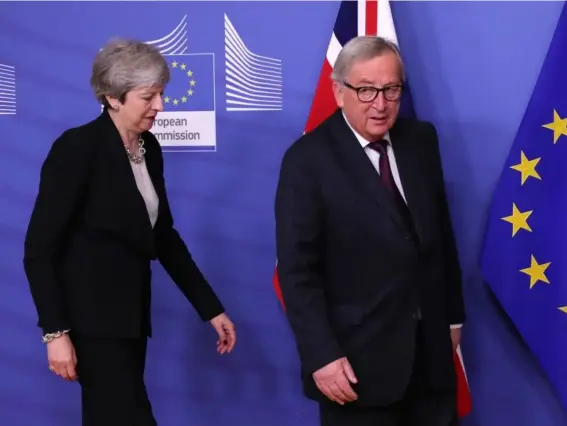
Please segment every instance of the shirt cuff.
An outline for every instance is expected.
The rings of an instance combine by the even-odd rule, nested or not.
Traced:
[[[464,325],[462,324],[454,324],[450,325],[450,328],[453,329],[457,329],[462,327]]]

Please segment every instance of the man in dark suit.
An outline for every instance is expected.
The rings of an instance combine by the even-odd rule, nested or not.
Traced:
[[[446,198],[436,130],[430,123],[399,118],[398,114],[404,78],[403,65],[396,45],[379,37],[358,37],[346,44],[336,60],[332,76],[334,93],[339,109],[315,130],[303,136],[290,147],[283,158],[275,205],[279,278],[287,313],[299,350],[306,396],[319,402],[321,426],[447,426],[456,424],[456,379],[452,351],[460,340],[460,327],[465,319],[462,296],[460,270]]]

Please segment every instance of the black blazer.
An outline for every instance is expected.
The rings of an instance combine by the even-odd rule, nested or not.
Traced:
[[[96,119],[82,126],[65,131],[53,144],[42,167],[39,188],[25,240],[24,267],[39,318],[39,326],[47,333],[69,328],[80,334],[106,337],[133,338],[151,334],[150,307],[151,292],[150,285],[151,278],[150,261],[157,258],[203,320],[208,320],[223,312],[224,308],[194,262],[182,239],[174,228],[163,176],[163,160],[161,148],[156,138],[148,131],[141,135],[145,142],[147,168],[159,199],[159,217],[153,229],[142,197],[136,185],[133,173],[119,133],[106,110]]]
[[[381,182],[366,154],[339,110],[313,131],[304,135],[289,148],[283,158],[275,202],[278,272],[287,314],[299,349],[306,395],[314,399],[324,398],[313,383],[311,373],[344,355],[348,358],[360,382],[353,387],[359,394],[358,405],[389,404],[401,398],[411,375],[416,343],[416,328],[419,319],[425,342],[424,355],[433,386],[453,388],[456,380],[450,336],[450,324],[464,323],[465,317],[461,289],[460,270],[446,198],[436,130],[430,123],[399,119],[389,133],[414,226],[408,226]]]

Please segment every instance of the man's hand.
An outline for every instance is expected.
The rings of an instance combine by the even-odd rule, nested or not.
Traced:
[[[236,342],[236,334],[234,325],[227,315],[224,313],[213,318],[210,323],[218,334],[217,346],[217,350],[221,355],[225,353],[230,353],[234,347]]]
[[[452,339],[453,350],[456,350],[460,343],[461,337],[461,333],[462,327],[457,327],[459,328],[451,328],[450,331],[451,341]]]
[[[351,366],[345,356],[326,365],[313,373],[313,377],[316,384],[320,391],[329,399],[343,405],[347,402],[351,402],[357,399],[357,395],[352,388],[350,383],[358,383]]]

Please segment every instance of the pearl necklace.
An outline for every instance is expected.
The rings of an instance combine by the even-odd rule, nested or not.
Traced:
[[[144,155],[146,151],[144,147],[143,148],[144,142],[144,141],[141,136],[140,136],[138,140],[139,153],[137,154],[132,153],[128,146],[125,145],[125,149],[127,154],[130,161],[136,164],[141,164],[144,160]]]

